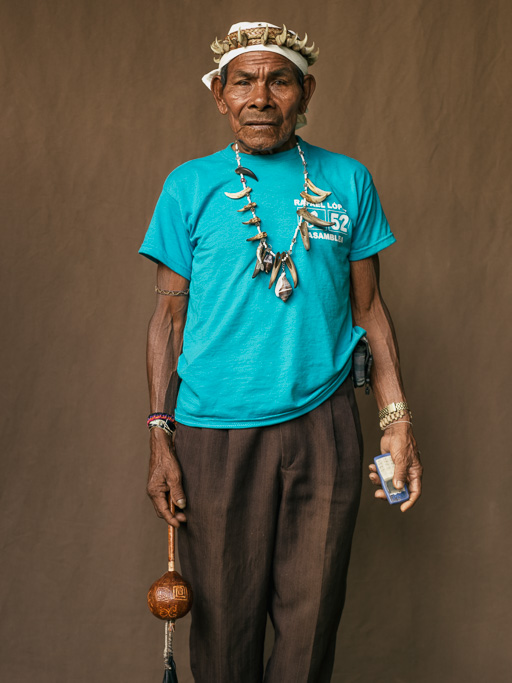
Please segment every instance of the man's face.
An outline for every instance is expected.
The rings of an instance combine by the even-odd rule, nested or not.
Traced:
[[[243,150],[253,154],[272,153],[284,151],[293,147],[295,143],[295,127],[298,114],[304,113],[315,88],[315,82],[312,76],[306,75],[304,79],[304,90],[298,83],[293,64],[283,56],[269,52],[250,52],[234,58],[227,66],[227,81],[224,89],[218,76],[212,82],[212,89],[220,113],[228,115],[230,127]]]

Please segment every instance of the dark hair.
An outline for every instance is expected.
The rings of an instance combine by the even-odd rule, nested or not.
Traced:
[[[296,65],[292,63],[292,68],[295,74],[297,82],[302,90],[304,89],[304,75],[300,69]],[[227,71],[229,63],[221,67],[220,73],[220,77],[222,86],[225,87],[227,80]]]

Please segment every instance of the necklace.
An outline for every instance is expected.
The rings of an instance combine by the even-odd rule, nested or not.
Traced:
[[[284,303],[293,293],[293,289],[298,286],[298,274],[291,255],[299,232],[307,252],[310,248],[309,230],[308,224],[324,229],[335,224],[322,220],[308,210],[308,203],[315,205],[324,201],[332,192],[319,189],[314,185],[308,176],[306,159],[298,141],[295,144],[303,163],[304,189],[300,194],[303,202],[297,211],[300,221],[295,228],[289,249],[283,252],[274,252],[271,245],[267,240],[268,236],[267,232],[261,230],[261,220],[256,214],[257,204],[251,198],[252,189],[247,185],[246,176],[258,180],[254,172],[242,165],[237,141],[234,148],[238,166],[235,171],[239,176],[244,189],[235,193],[225,192],[226,197],[236,200],[247,198],[247,202],[238,212],[251,212],[252,217],[242,224],[257,227],[258,233],[250,237],[246,241],[259,242],[256,251],[256,266],[252,277],[254,278],[262,272],[270,273],[269,289],[273,286],[281,268],[281,274],[276,283],[275,293]],[[285,265],[290,272],[293,283],[293,288],[287,278]]]

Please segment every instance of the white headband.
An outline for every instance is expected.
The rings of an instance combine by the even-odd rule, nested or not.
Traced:
[[[306,58],[296,50],[274,44],[257,44],[233,49],[223,54],[218,67],[203,76],[201,81],[211,90],[211,83],[214,77],[220,74],[221,69],[232,60],[241,54],[254,51],[266,51],[280,54],[295,64],[301,71],[304,75],[308,73],[308,62]],[[280,28],[278,26],[264,22],[241,22],[231,26],[227,35],[241,31],[256,28],[263,28],[268,25],[269,28]]]

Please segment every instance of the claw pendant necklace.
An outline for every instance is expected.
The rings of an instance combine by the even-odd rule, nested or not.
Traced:
[[[247,198],[247,203],[237,212],[250,212],[252,216],[248,221],[242,221],[244,225],[255,226],[258,231],[256,235],[249,237],[246,241],[259,243],[256,250],[256,266],[252,277],[254,278],[262,272],[270,273],[269,290],[277,279],[274,293],[284,302],[293,294],[293,290],[298,284],[298,274],[291,256],[299,231],[305,248],[308,252],[310,248],[309,228],[308,224],[324,229],[335,224],[323,220],[308,211],[307,203],[315,205],[323,202],[332,192],[319,189],[313,184],[308,176],[306,159],[298,141],[296,146],[302,161],[304,178],[304,189],[300,194],[302,201],[302,206],[297,210],[297,214],[301,220],[296,227],[288,251],[274,253],[271,244],[267,242],[268,234],[261,229],[261,219],[257,216],[255,211],[257,204],[251,198],[252,189],[246,184],[246,176],[258,181],[256,175],[249,169],[242,166],[238,143],[234,147],[238,166],[235,171],[239,176],[244,189],[236,193],[224,192],[227,197],[236,200]],[[293,289],[287,278],[285,265],[292,275]],[[281,274],[278,279],[280,268]]]

